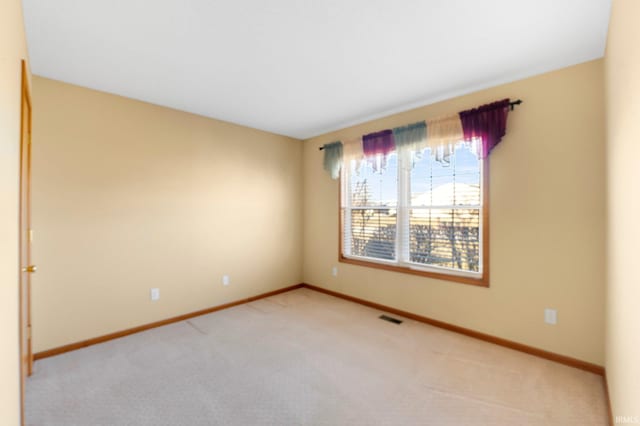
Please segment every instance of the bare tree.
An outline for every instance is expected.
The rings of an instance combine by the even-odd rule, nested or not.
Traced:
[[[479,271],[479,254],[478,250],[479,244],[479,230],[477,226],[462,226],[460,229],[462,247],[465,254],[465,260],[469,271]]]
[[[411,261],[419,263],[430,263],[431,261],[434,244],[433,240],[435,233],[431,225],[414,224],[410,226],[410,233],[413,237],[415,246],[411,253]]]
[[[366,178],[362,181],[356,182],[356,184],[352,194],[353,206],[357,208],[357,210],[353,209],[359,217],[357,225],[352,222],[352,226],[355,230],[355,226],[359,225],[360,229],[359,237],[354,233],[352,231],[352,253],[356,255],[365,255],[365,247],[367,242],[365,237],[367,225],[373,215],[373,211],[363,208],[368,206],[371,196],[370,186]]]

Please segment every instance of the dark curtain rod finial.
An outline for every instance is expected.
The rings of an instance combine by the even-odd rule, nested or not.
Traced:
[[[516,105],[519,105],[523,103],[524,102],[520,99],[518,99],[518,100],[510,102],[510,110],[513,111]]]
[[[516,100],[509,103],[510,109],[512,111],[516,108],[514,107],[521,104],[524,102],[520,99]],[[319,146],[319,150],[323,150],[325,146],[321,146],[320,148]]]

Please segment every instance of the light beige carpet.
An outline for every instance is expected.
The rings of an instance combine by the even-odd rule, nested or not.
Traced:
[[[602,377],[409,320],[398,326],[378,319],[379,311],[309,290],[300,289],[259,301],[130,336],[37,362],[27,385],[26,412],[28,425],[137,425],[391,425],[606,425],[607,421]]]

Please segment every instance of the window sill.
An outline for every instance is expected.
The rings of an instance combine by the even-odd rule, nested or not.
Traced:
[[[489,287],[489,278],[487,273],[485,272],[481,278],[474,278],[450,274],[418,270],[406,267],[368,261],[364,260],[350,258],[340,254],[339,257],[339,262],[378,269],[415,275],[437,279],[482,287]]]

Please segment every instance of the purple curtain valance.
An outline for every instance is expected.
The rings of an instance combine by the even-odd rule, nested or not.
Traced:
[[[487,157],[494,147],[499,143],[506,132],[506,125],[510,104],[510,99],[504,99],[499,101],[472,109],[460,112],[459,114],[463,130],[464,140],[469,141],[479,137],[482,141],[482,158]]]
[[[396,147],[393,135],[393,131],[389,129],[378,132],[367,134],[362,137],[362,142],[364,155],[374,171],[381,171],[386,169],[387,156],[396,150]]]
[[[365,157],[375,156],[379,154],[385,156],[394,151],[396,147],[395,144],[392,130],[385,130],[373,133],[362,136],[363,149]]]

